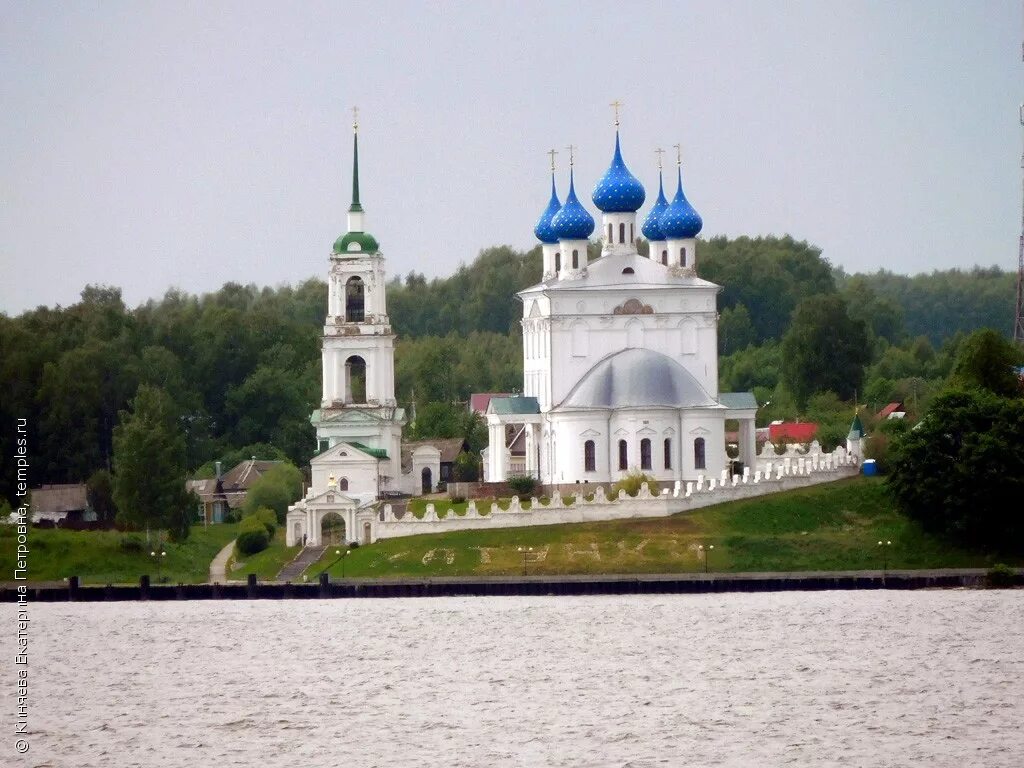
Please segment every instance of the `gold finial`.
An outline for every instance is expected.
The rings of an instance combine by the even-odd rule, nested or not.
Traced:
[[[677,151],[677,166],[681,166],[681,144],[678,143],[673,145]]]
[[[551,171],[554,172],[555,168],[555,155],[559,153],[553,148],[546,153],[550,156]]]
[[[353,131],[358,133],[358,110],[359,110],[358,106],[352,106],[353,116]]]
[[[574,145],[570,144],[567,148],[569,152],[570,162],[570,168],[572,168],[574,164],[574,149],[575,149]]]
[[[624,105],[617,99],[609,105],[613,108],[615,117],[615,125],[618,129],[619,123],[619,108]]]
[[[655,151],[658,157],[658,165],[659,171],[662,170],[662,156],[665,152],[665,150],[659,147]]]

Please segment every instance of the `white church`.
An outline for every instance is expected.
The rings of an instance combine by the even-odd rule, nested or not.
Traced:
[[[517,398],[492,398],[488,407],[489,445],[485,452],[485,480],[502,481],[509,476],[511,457],[504,440],[506,424],[523,424],[526,446],[525,471],[548,485],[614,481],[637,470],[660,481],[683,481],[718,475],[726,468],[725,421],[738,421],[739,460],[749,467],[755,462],[755,400],[751,393],[720,393],[718,385],[716,285],[698,277],[696,239],[703,221],[684,195],[680,160],[677,156],[677,188],[671,203],[665,198],[659,166],[659,194],[640,230],[650,245],[647,257],[637,249],[637,215],[647,196],[642,183],[625,167],[617,129],[611,165],[595,186],[591,201],[601,212],[601,257],[588,263],[587,246],[596,222],[576,196],[572,157],[565,204],[558,201],[552,164],[552,196],[534,230],[543,252],[543,281],[518,293],[523,305],[524,395]]]
[[[505,439],[507,425],[518,425],[525,438],[525,472],[550,485],[611,482],[638,470],[661,481],[685,481],[717,476],[726,468],[725,423],[728,418],[739,422],[739,458],[747,467],[755,464],[755,400],[751,394],[718,392],[716,285],[696,276],[696,239],[703,222],[682,191],[681,162],[677,156],[677,189],[671,203],[664,196],[659,162],[659,195],[640,230],[650,245],[647,257],[638,253],[637,215],[646,198],[643,185],[627,168],[621,154],[617,122],[612,165],[596,185],[591,199],[601,213],[601,257],[588,262],[587,247],[596,222],[576,196],[572,156],[567,197],[562,204],[556,193],[553,160],[551,199],[534,230],[542,245],[543,281],[518,293],[523,305],[524,394],[492,398],[488,406],[489,447],[484,451],[484,480],[507,481],[513,461]],[[354,135],[352,200],[346,233],[337,239],[330,257],[328,303],[322,346],[322,406],[312,414],[320,452],[311,460],[312,482],[306,496],[288,509],[286,543],[321,545],[323,518],[334,513],[343,519],[348,541],[372,542],[376,501],[392,492],[415,494],[432,490],[439,476],[439,450],[426,444],[403,450],[401,435],[406,416],[394,396],[394,334],[387,314],[384,261],[375,238],[366,231],[358,181],[358,134]]]

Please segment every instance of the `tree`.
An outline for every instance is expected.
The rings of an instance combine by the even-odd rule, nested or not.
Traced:
[[[90,506],[97,515],[98,521],[106,525],[113,523],[117,516],[117,508],[113,496],[113,480],[109,470],[101,469],[93,473],[87,481],[87,496]]]
[[[929,530],[947,535],[964,544],[1019,550],[1024,546],[1024,515],[1020,510],[1019,500],[1024,496],[1024,398],[1002,398],[985,391],[951,391],[936,398],[927,414],[916,427],[894,435],[889,446],[890,475],[887,484],[899,506]]]
[[[852,399],[861,386],[864,376],[864,367],[870,359],[870,347],[864,322],[851,319],[844,300],[836,295],[822,295],[807,299],[800,303],[794,313],[791,325],[782,342],[782,379],[802,407],[815,392],[832,391],[843,399]]]
[[[282,463],[271,468],[266,472],[250,487],[243,505],[243,514],[248,515],[254,513],[261,508],[273,509],[280,524],[285,522],[288,506],[298,500],[302,493],[302,472],[291,463]]]
[[[749,312],[742,303],[738,303],[733,307],[724,309],[721,313],[719,324],[719,353],[724,354],[729,354],[736,351],[745,349],[756,341],[756,333],[751,321]]]
[[[114,430],[114,487],[113,498],[117,505],[120,521],[148,528],[166,528],[174,541],[187,539],[195,498],[186,491],[185,439],[170,397],[161,389],[143,385],[132,401],[130,411],[122,411],[120,423]]]
[[[1021,351],[1010,341],[992,329],[982,329],[974,333],[964,340],[959,347],[956,361],[953,371],[954,380],[965,388],[977,387],[1004,397],[1013,397],[1022,394],[1022,386],[1020,377],[1016,369],[1023,363]]]

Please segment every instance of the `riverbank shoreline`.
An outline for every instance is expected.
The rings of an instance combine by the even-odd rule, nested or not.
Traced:
[[[539,595],[563,596],[613,594],[689,594],[735,592],[774,592],[783,591],[957,589],[991,587],[987,569],[959,569],[737,573],[642,574],[491,577],[440,577],[380,579],[332,579],[323,574],[318,581],[305,583],[260,582],[252,576],[245,582],[194,584],[154,584],[144,575],[136,585],[80,585],[75,577],[66,583],[24,584],[0,584],[0,602],[17,602],[22,585],[33,602],[86,602],[171,600],[306,599]],[[1014,569],[1010,587],[1024,587],[1024,569]]]

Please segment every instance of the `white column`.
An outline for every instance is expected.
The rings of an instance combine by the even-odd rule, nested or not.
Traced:
[[[536,431],[537,425],[533,423],[527,423],[525,426],[526,431],[525,435],[526,453],[526,474],[532,477],[539,478],[537,462],[537,444]]]
[[[506,478],[504,432],[504,426],[495,418],[493,422],[489,420],[489,444],[488,459],[490,465],[488,475],[490,482],[503,482]]]

